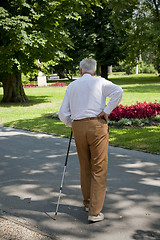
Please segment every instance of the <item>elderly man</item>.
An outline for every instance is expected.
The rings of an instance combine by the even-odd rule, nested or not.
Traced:
[[[105,216],[101,212],[104,202],[106,190],[107,171],[108,161],[108,141],[109,137],[108,128],[108,117],[111,112],[121,101],[123,93],[122,88],[103,78],[94,76],[96,72],[97,62],[93,59],[85,59],[80,62],[80,69],[81,77],[68,85],[59,113],[60,120],[66,125],[72,127],[80,164],[81,186],[83,197],[83,201],[86,211],[88,211],[88,220],[94,222],[103,220]],[[110,99],[106,107],[106,97],[110,97]]]

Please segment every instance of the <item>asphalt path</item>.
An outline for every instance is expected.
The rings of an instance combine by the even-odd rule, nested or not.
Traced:
[[[80,186],[80,180],[79,163],[73,138],[72,142],[61,197],[58,215],[56,221],[53,220],[56,208],[64,165],[69,139],[46,134],[26,131],[9,128],[0,127],[0,216],[14,221],[19,224],[45,234],[56,240],[76,240],[80,239],[111,240],[127,240],[136,239],[141,240],[160,239],[160,155],[154,155],[132,150],[128,150],[109,146],[109,161],[106,196],[103,211],[105,217],[104,221],[90,224],[87,219],[87,214],[83,208],[81,191]]]

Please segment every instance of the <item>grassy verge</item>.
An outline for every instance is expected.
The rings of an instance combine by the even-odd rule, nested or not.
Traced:
[[[111,127],[110,130],[110,142],[113,146],[117,146],[129,149],[133,149],[143,151],[150,153],[156,154],[160,154],[159,144],[160,138],[160,125],[158,126],[153,126],[149,127],[137,128],[132,127],[124,129],[118,129]]]
[[[59,121],[54,119],[46,118],[46,116],[58,111],[62,101],[66,88],[67,87],[54,87],[52,88],[31,88],[25,89],[25,91],[30,100],[30,102],[26,104],[0,104],[0,124],[4,126],[27,129],[33,131],[40,131],[48,133],[54,133],[58,135],[69,136],[71,130]],[[160,154],[159,141],[160,130],[160,126],[150,126],[152,127],[134,128],[135,127],[119,129],[110,126],[110,143],[115,146],[120,146],[126,148],[140,150],[156,154]],[[122,102],[123,105],[128,105],[135,104],[136,101],[143,102],[155,102],[155,100],[160,101],[160,78],[151,75],[141,76],[132,76],[120,77],[114,76],[110,77],[111,81],[123,87],[124,92],[124,96]],[[0,88],[0,100],[2,97],[2,88]]]

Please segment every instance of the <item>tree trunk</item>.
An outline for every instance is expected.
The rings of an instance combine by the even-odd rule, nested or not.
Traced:
[[[111,77],[112,73],[112,65],[110,66],[108,66],[108,72]]]
[[[101,76],[101,64],[100,66],[99,62],[97,62],[97,75],[100,76]]]
[[[15,103],[22,102],[20,103],[29,101],[28,100],[27,96],[25,94],[22,83],[21,79],[21,75],[22,74],[18,73],[9,76],[2,80],[3,86],[4,95],[2,101],[0,101],[4,103],[15,102]]]
[[[106,65],[101,65],[101,77],[106,78],[104,79],[108,79],[108,66]]]
[[[63,69],[59,69],[58,71],[58,75],[60,79],[61,79],[65,78],[65,74]]]

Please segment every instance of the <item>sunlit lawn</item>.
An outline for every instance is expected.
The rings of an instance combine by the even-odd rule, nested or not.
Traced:
[[[69,136],[70,132],[69,128],[64,126],[64,124],[57,120],[46,118],[46,116],[58,111],[62,101],[66,88],[67,87],[47,87],[43,88],[29,88],[25,89],[26,94],[30,100],[30,102],[26,104],[6,104],[0,105],[0,125],[26,129],[33,131],[42,131],[48,133],[54,133],[60,135]],[[157,101],[160,102],[160,78],[153,75],[139,76],[135,76],[123,76],[119,77],[115,76],[110,77],[111,81],[119,85],[123,88],[124,92],[123,99],[121,103],[124,105],[128,105],[135,104],[136,101],[141,102],[153,102]],[[159,144],[160,142],[160,126],[152,126],[154,127],[132,128],[134,127],[123,129],[117,129],[113,127],[110,127],[110,144],[115,146],[119,146],[131,149],[142,150],[148,152],[160,154]],[[3,90],[4,89],[0,88],[0,99],[2,98]]]

